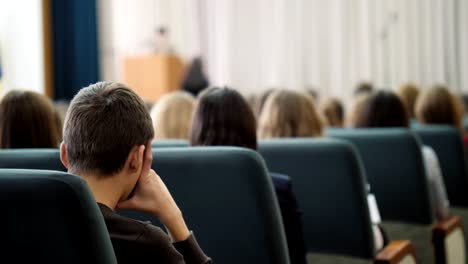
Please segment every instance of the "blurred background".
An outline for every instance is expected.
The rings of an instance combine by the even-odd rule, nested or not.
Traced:
[[[64,0],[0,0],[0,76],[3,90],[15,88],[36,90],[56,99],[69,99],[82,87],[99,80],[115,80],[125,82],[141,93],[146,93],[149,88],[174,90],[167,83],[181,83],[189,71],[194,59],[198,58],[196,67],[210,85],[229,85],[245,94],[258,93],[270,87],[282,87],[296,90],[313,89],[324,96],[339,96],[345,99],[350,97],[357,83],[368,80],[378,87],[392,89],[408,81],[415,82],[424,88],[435,83],[447,84],[454,92],[468,92],[468,0],[271,0]],[[145,96],[148,101],[154,101],[158,95]],[[151,62],[151,58],[162,61]],[[156,77],[170,80],[151,79]]]

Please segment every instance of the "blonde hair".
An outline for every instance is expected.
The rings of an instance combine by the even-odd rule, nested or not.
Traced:
[[[420,91],[419,87],[416,84],[412,83],[408,83],[403,85],[397,90],[397,94],[401,99],[405,106],[410,119],[415,117],[415,107],[416,101],[419,95]]]
[[[193,110],[195,106],[195,99],[191,94],[184,92],[174,92],[162,96],[151,110],[151,116],[155,133],[155,139],[188,139],[192,115]]]
[[[335,98],[326,98],[320,105],[320,109],[326,121],[328,126],[342,128],[344,125],[344,109],[343,105],[339,99]]]
[[[346,126],[352,127],[356,127],[359,122],[360,122],[361,116],[364,110],[364,108],[368,103],[370,99],[370,94],[361,94],[356,96],[352,103],[350,110],[347,114],[345,124],[346,122]]]
[[[462,121],[463,115],[463,105],[459,98],[450,92],[446,86],[440,85],[436,85],[422,93],[417,100],[415,110],[417,119],[420,123],[427,124],[444,124],[451,125],[457,128],[461,131],[463,131],[463,125]]]
[[[259,118],[258,131],[259,138],[299,137],[313,137],[322,136],[323,130],[323,120],[317,111],[312,97],[308,94],[291,91],[282,90],[273,92],[268,98],[265,103],[265,105]]]

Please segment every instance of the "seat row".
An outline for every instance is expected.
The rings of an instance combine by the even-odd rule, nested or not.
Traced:
[[[288,263],[286,244],[277,202],[267,170],[283,173],[291,177],[300,206],[303,211],[304,233],[310,263],[465,263],[464,235],[461,218],[455,215],[437,223],[431,211],[427,179],[422,163],[420,141],[434,148],[439,157],[453,213],[466,220],[468,199],[466,174],[461,139],[457,132],[447,127],[419,128],[413,132],[403,129],[335,130],[327,132],[330,138],[318,139],[282,139],[261,141],[259,145],[261,156],[249,150],[227,147],[200,147],[186,148],[186,141],[155,142],[153,166],[161,176],[179,204],[190,227],[195,230],[201,246],[218,263],[242,263],[247,259],[253,263]],[[56,221],[54,225],[43,223],[51,233],[67,234],[66,222],[75,227],[74,219],[80,219],[84,225],[80,235],[99,231],[102,239],[102,224],[85,184],[74,176],[38,170],[66,171],[59,159],[59,152],[55,149],[43,150],[0,150],[0,168],[13,168],[0,170],[0,183],[3,211],[13,210],[11,204],[16,208],[32,208],[34,215],[28,210],[12,213],[11,226],[17,225],[24,233],[35,232],[39,225],[28,226],[24,220],[31,222],[31,217]],[[378,254],[375,250],[371,218],[367,201],[368,183],[379,205],[384,227],[392,242]],[[84,197],[73,204],[62,189],[48,183],[52,181],[65,182]],[[160,224],[149,215],[128,211],[119,213],[141,220]],[[96,248],[109,247],[109,242],[105,238],[100,247],[83,244],[83,251],[96,253]],[[47,240],[57,245],[57,237],[51,236],[42,242],[44,258],[53,246],[47,247]],[[36,243],[21,239],[17,244],[23,248]],[[80,213],[71,213],[68,204],[82,209]],[[70,252],[70,245],[62,243],[63,252]],[[113,263],[111,256],[99,263]],[[54,209],[64,210],[64,216],[56,212],[51,214]],[[63,227],[64,231],[57,232],[55,225]],[[87,254],[74,254],[76,259]],[[8,235],[20,239],[15,235],[12,230]],[[40,232],[47,232],[43,225]],[[101,241],[94,236],[94,243]]]

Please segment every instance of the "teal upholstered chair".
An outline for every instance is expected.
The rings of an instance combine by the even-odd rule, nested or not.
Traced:
[[[303,210],[304,234],[308,252],[308,258],[311,263],[372,263],[375,259],[381,261],[375,251],[371,222],[367,202],[367,191],[361,161],[354,147],[349,143],[342,140],[332,139],[275,139],[259,142],[259,150],[271,171],[290,175],[301,209]],[[400,260],[393,259],[391,263],[400,263],[403,259],[407,261],[414,260],[410,251],[411,246],[407,242],[403,248],[401,242],[397,242],[385,250],[388,257],[388,250],[398,249]]]
[[[2,149],[0,152],[0,168],[9,168],[32,169],[52,170],[61,171],[66,171],[66,168],[62,164],[60,160],[60,153],[59,149]]]
[[[468,208],[468,180],[462,138],[460,132],[456,128],[448,126],[422,126],[412,129],[419,137],[421,139],[422,143],[434,149],[438,157],[449,199],[452,206]]]
[[[445,246],[446,243],[464,244],[463,232],[459,216],[435,223],[430,203],[428,182],[424,166],[421,145],[417,137],[407,129],[389,129],[359,129],[337,130],[329,132],[329,136],[348,140],[356,146],[362,158],[371,190],[375,194],[384,223],[383,224],[392,239],[410,239],[416,247],[417,256],[421,263],[433,263],[435,258],[438,263],[443,263],[454,257],[460,264],[465,262],[464,250],[457,246]],[[434,237],[435,252],[431,244],[433,236]]]
[[[192,148],[158,148],[153,151],[153,167],[162,178],[168,187],[182,211],[189,228],[193,229],[200,244],[206,253],[216,261],[222,263],[241,263],[247,260],[252,263],[289,263],[285,238],[276,197],[269,177],[262,159],[255,152],[239,148],[219,147],[196,147]],[[32,168],[61,170],[58,150],[28,149],[30,150],[0,150],[0,166],[14,168]],[[156,224],[160,224],[154,217],[138,212],[125,211],[119,213],[141,220],[149,220]]]
[[[468,177],[467,173],[464,149],[462,140],[462,136],[459,130],[450,126],[420,126],[412,130],[420,137],[422,143],[432,148],[436,152],[439,162],[444,180],[444,182],[450,202],[452,213],[461,217],[463,221],[464,226],[468,228]],[[465,241],[468,241],[468,233],[465,231]],[[468,244],[466,244],[467,248],[468,253]]]
[[[256,152],[244,149],[229,147],[195,147],[191,148],[180,148],[154,149],[153,167],[162,178],[184,214],[188,227],[194,230],[198,241],[205,252],[217,262],[222,263],[289,263],[286,242],[278,205],[272,184],[263,161]],[[131,215],[137,219],[154,221],[154,218],[139,213]]]
[[[0,259],[1,263],[97,263],[112,264],[117,263],[106,227],[100,211],[85,182],[78,177],[60,172],[35,170],[0,169],[0,209],[3,215],[0,221],[2,246],[2,252]]]
[[[465,131],[467,131],[468,133],[468,115],[465,115],[463,119],[463,124]]]
[[[189,142],[186,140],[170,139],[166,139],[164,140],[154,140],[152,143],[152,147],[153,149],[158,148],[162,148],[181,147],[185,147],[189,146]]]

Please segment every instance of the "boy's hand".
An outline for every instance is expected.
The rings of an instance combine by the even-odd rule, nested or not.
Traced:
[[[129,209],[143,211],[158,217],[167,228],[171,236],[174,241],[181,241],[187,239],[190,233],[185,223],[181,212],[164,183],[151,167],[152,159],[151,146],[147,146],[141,174],[136,187],[133,197],[116,205],[118,209]]]

